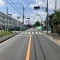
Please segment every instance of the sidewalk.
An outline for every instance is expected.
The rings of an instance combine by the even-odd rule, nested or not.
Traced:
[[[56,34],[49,32],[51,31],[48,31],[48,35],[46,31],[42,31],[42,33],[46,34],[46,35],[51,37],[56,40],[60,41],[60,35],[59,35],[55,33]]]
[[[0,39],[0,43],[4,42],[5,41],[14,36],[18,34],[17,33],[13,33],[13,34],[8,35],[1,38]]]
[[[43,34],[48,38],[54,42],[58,45],[60,46],[60,35],[56,34],[54,34],[49,31],[47,35],[47,32],[46,31],[42,31]]]

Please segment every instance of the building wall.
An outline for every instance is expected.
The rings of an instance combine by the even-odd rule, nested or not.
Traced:
[[[5,14],[1,12],[0,13],[0,29],[2,29],[13,28],[17,26],[18,27],[21,25],[23,24],[19,21],[18,21],[15,19],[9,16],[8,16]]]

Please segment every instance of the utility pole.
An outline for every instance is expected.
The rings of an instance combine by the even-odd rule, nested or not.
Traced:
[[[47,28],[47,35],[48,33],[48,0],[47,1],[47,12],[46,10],[47,14],[46,24]]]
[[[24,23],[24,9],[25,9],[23,4],[23,25]]]
[[[57,8],[57,0],[55,0],[55,11]]]
[[[7,31],[8,29],[8,7],[6,8],[7,14]]]
[[[6,10],[7,10],[7,16],[8,14],[8,6]]]

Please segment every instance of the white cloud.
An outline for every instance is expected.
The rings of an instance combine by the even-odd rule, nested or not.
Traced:
[[[35,11],[34,10],[32,14],[29,14],[29,16],[25,15],[30,18],[29,20],[30,24],[33,24],[38,20],[40,23],[42,18],[42,21],[45,21],[46,17],[46,12],[40,11],[37,12]],[[28,22],[27,19],[25,22],[29,23]],[[41,16],[39,16],[35,15],[37,14]]]
[[[34,4],[32,4],[28,7],[33,8],[34,8],[34,6],[46,7],[47,1],[47,0],[46,1],[40,0],[33,0],[34,2]],[[34,16],[34,14],[36,14],[41,15],[43,22],[46,18],[46,12],[40,11],[41,10],[35,11],[33,9],[33,13],[35,13],[30,15]],[[55,0],[48,0],[48,8],[53,10],[54,8],[55,10]],[[56,0],[57,2],[57,9],[60,8],[60,0]],[[33,22],[37,21],[33,18],[30,20]],[[36,20],[38,18],[39,22],[41,19],[38,17],[35,16]]]
[[[53,1],[49,0],[49,8],[52,9],[50,8],[55,9],[55,0],[51,0]],[[57,9],[60,8],[60,0],[56,0],[57,2]]]
[[[12,17],[16,19],[18,19],[16,18],[20,15],[16,14],[12,14]]]
[[[20,4],[25,6],[26,8],[26,5],[24,1],[23,0],[19,0]]]
[[[18,15],[20,14],[8,13],[13,15],[9,15],[12,17],[15,19],[16,19],[21,22],[22,22],[22,16]],[[16,18],[20,17],[19,18],[19,19]]]
[[[32,4],[28,7],[34,8],[34,6],[38,5],[42,7],[46,7],[46,2],[42,0],[34,0],[34,4]],[[55,9],[55,0],[48,0],[48,4],[49,9]],[[57,8],[60,8],[60,0],[56,0],[57,2]],[[47,0],[46,0],[46,1],[47,1]]]
[[[3,0],[0,0],[0,7],[4,7],[5,3]]]
[[[41,0],[34,0],[35,2],[35,3],[30,5],[29,7],[34,8],[34,6],[37,6],[46,7],[46,3]]]

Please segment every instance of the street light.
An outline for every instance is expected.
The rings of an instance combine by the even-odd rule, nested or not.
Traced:
[[[42,19],[41,15],[35,14],[36,15],[40,17],[41,18],[41,22],[42,24]]]

